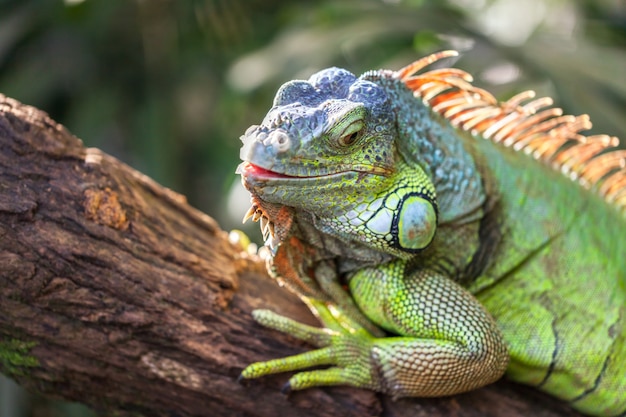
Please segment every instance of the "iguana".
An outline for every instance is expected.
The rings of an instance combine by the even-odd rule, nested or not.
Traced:
[[[301,355],[251,364],[240,374],[243,379],[296,370],[285,388],[293,391],[315,386],[347,385],[375,390],[393,396],[445,396],[477,388],[499,379],[505,372],[510,379],[532,385],[570,403],[576,409],[595,416],[626,416],[626,151],[615,148],[619,140],[605,135],[585,136],[579,133],[592,127],[588,116],[564,116],[549,98],[534,99],[533,92],[524,92],[503,103],[473,84],[469,74],[453,67],[423,71],[426,66],[457,53],[448,50],[425,57],[398,71],[369,71],[358,77],[343,69],[331,68],[316,73],[307,81],[291,81],[281,86],[265,119],[245,132],[238,171],[253,200],[246,218],[258,219],[272,255],[269,267],[273,275],[298,294],[325,326],[321,329],[305,325],[266,310],[253,311],[254,318],[264,326],[289,333],[319,348]],[[301,370],[318,365],[331,365],[328,369]]]

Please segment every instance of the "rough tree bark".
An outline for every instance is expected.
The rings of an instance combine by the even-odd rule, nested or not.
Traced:
[[[232,244],[214,220],[187,205],[185,199],[98,150],[84,148],[82,142],[42,112],[0,95],[0,370],[30,390],[87,404],[100,411],[116,411],[116,415],[175,416],[505,416],[578,416],[557,401],[535,391],[503,381],[475,392],[444,399],[408,399],[397,401],[366,391],[342,387],[310,390],[285,396],[278,392],[286,375],[264,378],[241,386],[235,379],[247,363],[301,352],[307,347],[291,337],[262,328],[251,321],[250,310],[266,306],[302,321],[315,323],[304,306],[268,278],[261,261]]]

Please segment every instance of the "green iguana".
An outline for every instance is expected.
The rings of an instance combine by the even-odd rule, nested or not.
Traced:
[[[588,116],[563,116],[548,98],[533,99],[533,92],[524,92],[503,103],[471,84],[471,76],[460,69],[447,68],[418,73],[428,64],[455,54],[453,50],[430,55],[398,71],[369,71],[358,78],[344,69],[332,68],[315,73],[308,81],[291,81],[281,86],[263,123],[250,127],[242,137],[240,175],[253,200],[247,216],[259,221],[272,255],[270,272],[299,295],[326,328],[309,327],[263,309],[252,313],[258,322],[316,345],[319,349],[291,357],[252,364],[243,370],[242,379],[330,364],[330,368],[299,372],[289,379],[286,389],[297,390],[315,386],[348,385],[375,390],[395,397],[452,395],[491,383],[503,375],[560,397],[582,412],[599,416],[626,416],[626,151],[615,149],[617,138],[601,135],[586,137],[578,133],[591,127]]]

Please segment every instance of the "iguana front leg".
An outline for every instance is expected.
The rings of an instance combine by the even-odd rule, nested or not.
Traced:
[[[363,329],[340,331],[338,326],[325,322],[326,329],[311,328],[265,310],[255,313],[256,319],[263,325],[285,332],[312,343],[321,349],[286,358],[252,364],[242,371],[242,378],[256,378],[264,375],[303,369],[319,365],[334,365],[328,369],[297,373],[288,381],[291,389],[302,389],[314,386],[333,385],[346,385],[377,390],[396,397],[411,396],[442,396],[467,391],[491,383],[502,376],[508,363],[508,352],[495,322],[474,297],[464,289],[436,271],[421,269],[406,275],[406,261],[398,260],[383,265],[358,271],[350,280],[350,289],[357,304],[374,323],[401,336],[376,338]],[[319,315],[323,321],[333,320],[331,315],[323,311]],[[321,304],[313,307],[324,311],[325,305]]]

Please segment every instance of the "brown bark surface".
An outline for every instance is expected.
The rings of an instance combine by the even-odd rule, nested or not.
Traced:
[[[520,416],[578,416],[557,401],[531,389],[504,382],[470,393],[442,399],[406,399],[397,401],[366,391],[342,387],[310,390],[285,396],[279,391],[287,375],[264,378],[241,385],[235,380],[244,366],[252,362],[301,352],[309,348],[294,338],[256,326],[249,313],[255,308],[267,307],[301,321],[315,323],[304,305],[268,278],[258,257],[245,254],[211,218],[187,205],[185,199],[98,150],[84,148],[80,141],[42,112],[0,95],[0,370],[25,387],[51,396],[82,402],[102,411],[116,411],[118,415],[174,416]]]

